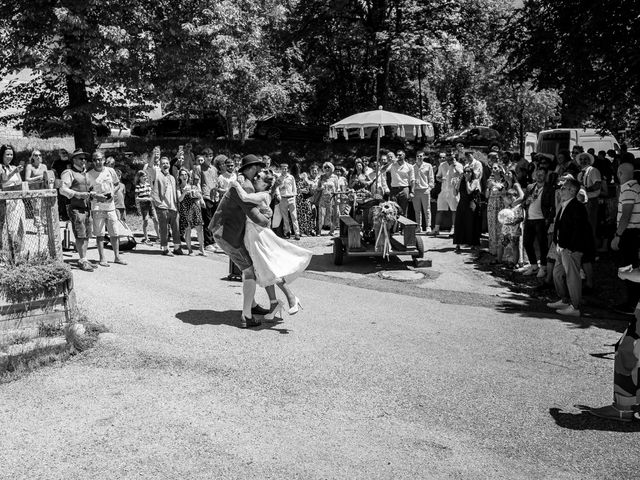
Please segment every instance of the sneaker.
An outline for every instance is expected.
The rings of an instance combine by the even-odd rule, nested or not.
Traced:
[[[301,237],[299,235],[295,235],[294,238],[294,240],[299,241]]]
[[[175,248],[173,251],[174,255],[184,255],[184,253],[182,249],[180,248]]]
[[[427,228],[425,231],[425,234],[428,235],[432,234],[432,232],[431,228]]]
[[[517,273],[523,273],[528,270],[531,266],[531,265],[526,264],[528,265],[523,265],[519,266],[514,269]]]
[[[588,410],[589,413],[597,417],[622,422],[631,422],[634,417],[634,412],[631,410],[623,410],[619,409],[612,404],[598,408],[595,408]]]
[[[164,251],[163,249],[162,255],[172,257],[174,256],[174,253],[169,250],[170,249],[165,249]]]
[[[525,276],[530,276],[537,275],[539,269],[537,265],[530,265],[521,273]]]
[[[536,276],[538,278],[545,278],[547,274],[547,267],[545,266],[541,266],[538,271],[538,272]]]
[[[557,313],[564,316],[580,317],[581,314],[579,309],[574,308],[573,305],[569,305],[564,308],[556,310],[556,314]]]
[[[210,244],[212,245],[208,245],[205,247],[205,251],[210,252],[214,252],[214,254],[217,250],[217,246],[214,244]]]
[[[547,307],[555,310],[556,309],[562,309],[570,305],[562,300],[559,300],[559,301],[548,303],[547,302]]]

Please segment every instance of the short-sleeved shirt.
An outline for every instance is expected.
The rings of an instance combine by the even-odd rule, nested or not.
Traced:
[[[103,201],[91,200],[91,210],[97,210],[106,211],[115,210],[114,196],[115,190],[114,186],[119,182],[117,175],[114,169],[105,166],[100,172],[93,169],[87,172],[86,176],[89,189],[93,192],[99,194],[111,194],[111,200]]]
[[[414,170],[413,166],[406,162],[401,165],[397,162],[390,165],[387,171],[391,174],[391,187],[409,187],[414,180]]]
[[[622,213],[622,206],[632,204],[633,208],[632,213],[627,226],[627,229],[640,229],[640,184],[634,180],[629,180],[629,181],[620,186],[620,193],[617,212],[617,224],[619,224]]]
[[[578,181],[580,181],[585,188],[591,188],[595,183],[603,181],[599,170],[592,166],[588,166],[585,170],[581,171],[578,175]],[[600,188],[594,191],[587,191],[587,197],[590,199],[599,197],[601,189]]]
[[[205,199],[214,202],[218,201],[218,192],[215,190],[218,186],[218,173],[216,168],[212,165],[207,167],[204,163],[201,168],[201,187],[204,200]]]

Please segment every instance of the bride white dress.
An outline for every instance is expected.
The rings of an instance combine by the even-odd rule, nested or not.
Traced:
[[[253,262],[257,284],[263,287],[272,285],[283,280],[288,284],[294,280],[307,268],[313,255],[311,251],[297,246],[279,237],[269,228],[262,227],[247,219],[244,240],[245,246]]]

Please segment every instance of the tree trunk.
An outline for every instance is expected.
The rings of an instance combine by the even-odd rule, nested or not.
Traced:
[[[95,142],[87,91],[85,80],[75,77],[71,75],[67,75],[66,79],[68,98],[69,96],[69,108],[71,116],[72,129],[76,148],[81,148],[86,152],[93,152],[95,148]]]

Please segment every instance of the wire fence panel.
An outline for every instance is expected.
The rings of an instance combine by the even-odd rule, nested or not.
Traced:
[[[0,191],[0,265],[13,264],[22,260],[36,258],[49,258],[62,259],[57,201],[57,191],[53,190]]]
[[[44,261],[53,259],[62,260],[62,251],[57,198],[57,191],[53,189],[35,190],[6,190],[0,190],[0,269],[7,268],[25,261]],[[61,285],[57,292],[50,292],[37,298],[13,298],[9,291],[0,290],[0,372],[4,370],[2,364],[13,355],[18,355],[24,349],[28,349],[35,342],[43,342],[42,337],[52,337],[60,334],[63,322],[68,321],[69,301],[69,285]]]

